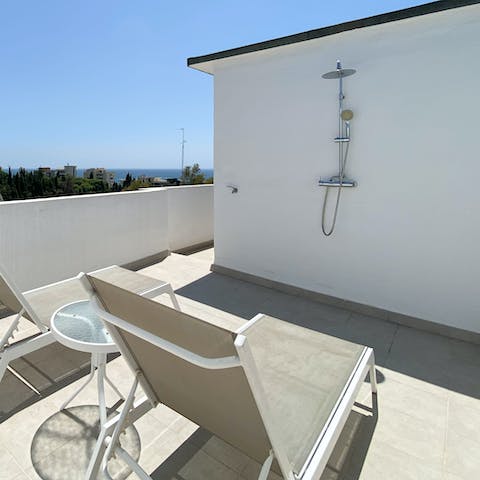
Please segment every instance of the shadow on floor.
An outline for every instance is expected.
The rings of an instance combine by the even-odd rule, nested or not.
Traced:
[[[183,471],[188,468],[197,468],[196,462],[198,462],[197,454],[202,448],[213,436],[212,434],[200,428],[190,436],[189,439],[180,446],[159,466],[151,473],[152,480],[184,480]]]
[[[8,309],[9,308],[0,303],[0,319],[6,318],[15,313]]]
[[[355,313],[330,305],[323,304],[301,297],[291,295],[216,273],[210,274],[177,290],[177,294],[246,319],[250,319],[258,313],[263,313],[324,333],[375,348],[376,364],[417,379],[476,398],[480,398],[480,383],[477,379],[480,366],[480,346],[407,327],[383,320]]]
[[[0,383],[0,424],[18,412],[85,376],[90,372],[90,355],[69,349],[57,343],[55,343],[15,360],[10,364],[11,370],[7,370]],[[116,357],[120,354],[112,354],[107,357],[109,361]]]
[[[199,480],[205,480],[225,478],[235,478],[241,480],[256,480],[262,465],[244,456],[243,464],[239,457],[244,455],[238,452],[232,462],[231,447],[208,432],[200,428],[159,466],[155,470],[151,475],[153,480],[181,480],[193,477]],[[373,396],[373,407],[358,405],[366,414],[354,410],[350,414],[332,453],[322,478],[326,480],[354,479],[359,478],[369,447],[378,418],[377,411],[376,396]],[[276,475],[272,475],[268,478],[281,479]]]
[[[324,476],[330,475],[326,478],[347,479],[359,479],[373,436],[378,419],[378,400],[377,395],[372,395],[372,406],[368,407],[362,404],[355,403],[355,406],[364,412],[360,413],[354,409],[350,414],[340,436],[330,457]],[[332,475],[334,472],[336,476]]]
[[[31,461],[36,472],[42,480],[83,480],[100,431],[99,410],[97,405],[87,405],[72,407],[55,413],[40,426],[34,435],[31,446]],[[121,436],[121,446],[137,461],[140,455],[140,438],[135,427],[129,426]],[[131,470],[119,459],[112,459],[108,465],[109,473],[117,480],[124,480],[131,474]],[[117,414],[116,410],[110,409],[109,416]],[[99,473],[98,478],[104,478],[103,474]]]

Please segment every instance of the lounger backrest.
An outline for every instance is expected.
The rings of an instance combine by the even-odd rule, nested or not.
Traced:
[[[23,315],[30,319],[34,315],[28,302],[4,269],[0,266],[0,302],[14,312],[19,313],[23,308],[27,312]]]
[[[159,401],[203,427],[258,461],[263,462],[267,456],[271,447],[261,418],[242,367],[217,370],[205,369],[194,365],[122,329],[118,329],[124,344],[124,357],[128,360],[129,352],[142,371],[143,375]],[[106,282],[92,274],[87,276],[104,308],[109,313],[161,338],[204,357],[213,358],[235,356],[234,333],[216,320],[207,322],[135,294]]]

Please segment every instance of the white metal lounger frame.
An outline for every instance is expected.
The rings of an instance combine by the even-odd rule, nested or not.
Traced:
[[[0,276],[13,293],[20,304],[22,308],[17,312],[15,317],[11,324],[0,340],[0,382],[11,361],[46,346],[55,341],[48,327],[39,318],[23,294],[16,285],[3,268],[0,265]],[[40,331],[38,335],[21,340],[11,345],[9,340],[13,339],[14,334],[18,327],[21,318],[26,312]],[[58,284],[63,282],[59,282],[25,292],[29,293]]]
[[[106,478],[112,480],[107,468],[107,461],[112,456],[119,455],[142,480],[152,479],[127,452],[120,447],[119,440],[120,434],[137,419],[160,402],[151,389],[148,382],[144,380],[141,371],[116,328],[120,328],[184,360],[202,368],[211,369],[221,369],[243,367],[272,447],[270,454],[263,465],[257,480],[266,480],[275,457],[285,480],[319,480],[349,414],[364,379],[369,372],[372,394],[376,394],[377,390],[373,349],[366,347],[363,352],[330,416],[310,453],[306,463],[298,476],[293,471],[277,432],[277,425],[270,412],[258,371],[246,337],[242,333],[262,318],[264,314],[259,314],[236,331],[235,347],[239,355],[214,359],[203,357],[129,323],[105,311],[96,295],[92,291],[91,298],[92,306],[98,315],[103,318],[112,337],[135,375],[135,379],[121,413],[105,424],[100,434],[87,471],[86,480],[94,480],[101,465]],[[135,392],[139,382],[147,396],[135,402]],[[83,278],[88,289],[92,289],[87,279]]]
[[[15,317],[11,324],[4,334],[0,339],[0,382],[10,362],[27,354],[40,349],[56,341],[48,326],[42,322],[28,301],[25,296],[31,293],[56,286],[71,280],[75,277],[43,286],[23,293],[20,290],[4,269],[0,265],[0,276],[15,295],[22,308],[17,312]],[[26,312],[39,330],[39,334],[18,341],[11,344],[10,341],[18,327],[21,318]],[[164,293],[168,294],[174,306],[177,310],[181,310],[174,292],[170,284],[164,281],[157,286],[140,294],[148,298],[153,298]],[[116,266],[110,266],[91,273],[96,273],[107,270]],[[83,271],[76,277],[81,280],[84,275]],[[88,289],[84,294],[88,295]]]

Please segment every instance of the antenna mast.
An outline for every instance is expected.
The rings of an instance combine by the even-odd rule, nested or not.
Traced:
[[[185,147],[184,147],[186,142],[184,134],[185,129],[183,127],[179,129],[182,133],[181,148],[181,176],[182,184],[184,181],[184,151]]]

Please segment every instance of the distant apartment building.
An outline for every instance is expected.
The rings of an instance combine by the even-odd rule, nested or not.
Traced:
[[[181,185],[180,184],[180,180],[177,178],[168,178],[156,177],[141,175],[137,178],[142,182],[147,184],[151,187],[177,186]]]
[[[169,181],[163,178],[159,177],[153,177],[144,175],[140,175],[137,180],[143,181],[141,182],[146,183],[153,187],[156,187],[169,185]]]
[[[73,165],[68,165],[64,166],[64,174],[72,177],[76,177],[76,173],[77,167]]]
[[[63,178],[67,176],[76,177],[77,166],[73,165],[65,165],[63,169],[52,169],[49,167],[40,167],[39,166],[38,171],[45,175],[49,177],[59,176]]]
[[[83,176],[88,179],[95,179],[100,180],[112,186],[115,181],[115,172],[108,171],[104,168],[90,168],[85,170]]]

